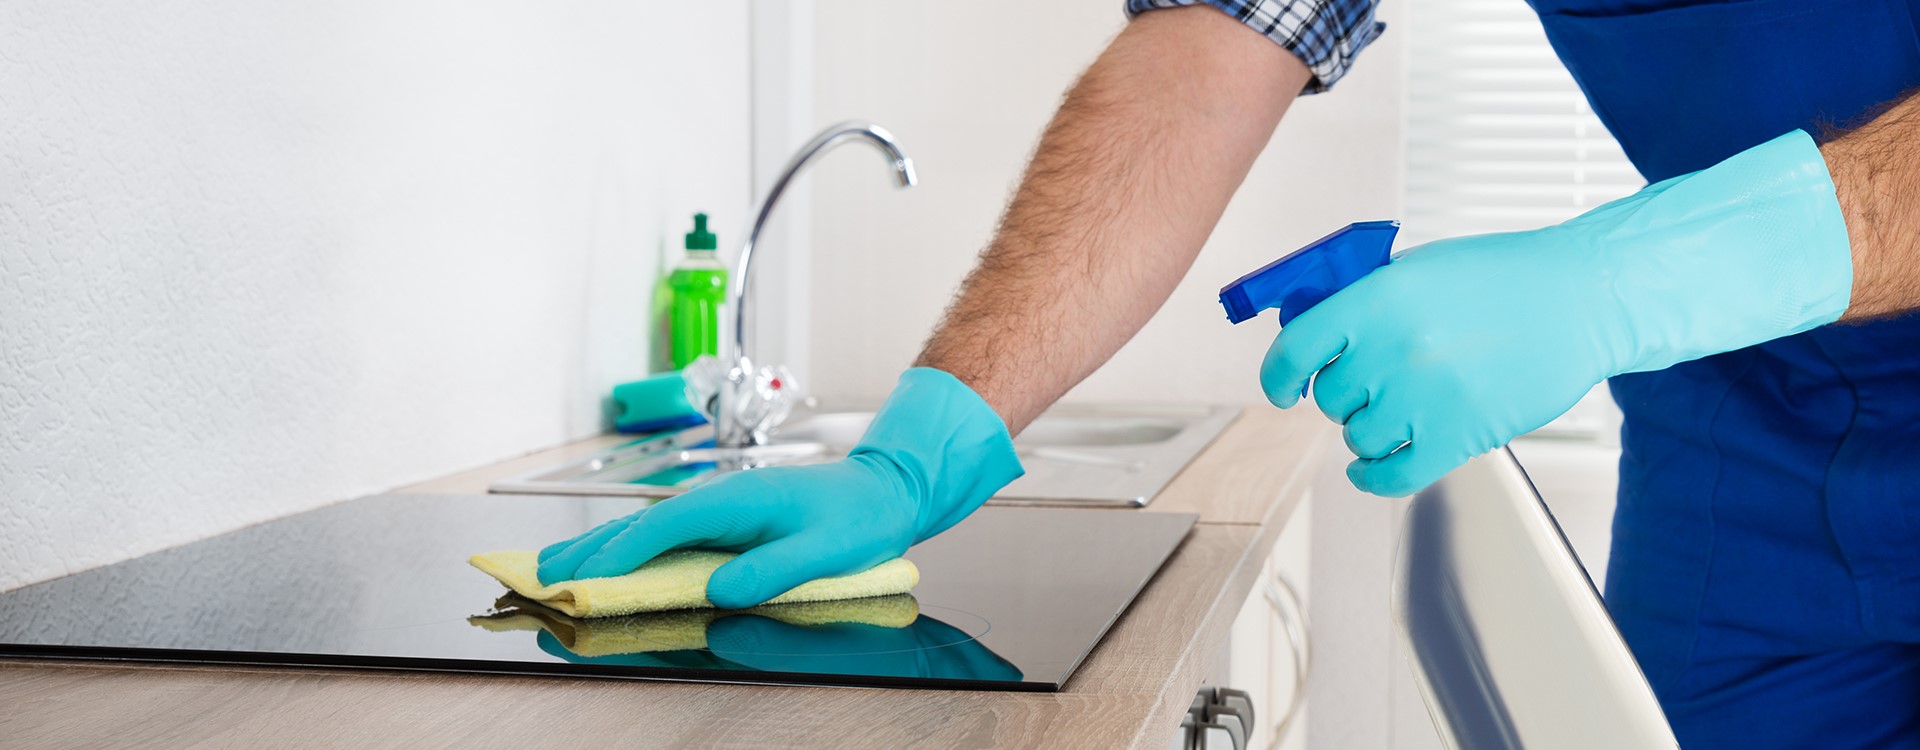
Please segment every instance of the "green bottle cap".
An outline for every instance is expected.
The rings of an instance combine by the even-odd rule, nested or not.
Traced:
[[[688,251],[699,250],[711,251],[717,249],[717,237],[707,229],[707,215],[703,213],[696,213],[694,217],[694,229],[685,235],[685,246]]]

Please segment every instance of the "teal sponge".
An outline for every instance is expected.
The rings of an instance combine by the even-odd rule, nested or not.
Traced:
[[[649,433],[692,426],[705,423],[707,419],[687,400],[685,382],[680,372],[674,371],[619,385],[612,390],[612,411],[615,429],[622,433]]]

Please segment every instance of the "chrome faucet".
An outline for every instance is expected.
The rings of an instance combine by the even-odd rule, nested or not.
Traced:
[[[913,163],[886,129],[869,122],[847,121],[830,126],[801,147],[785,166],[760,203],[753,223],[739,254],[733,284],[723,316],[730,316],[732,337],[722,337],[719,359],[728,369],[717,391],[714,418],[716,444],[723,448],[745,448],[765,442],[768,426],[755,424],[741,416],[743,412],[736,400],[762,397],[754,393],[756,370],[750,357],[748,306],[752,281],[751,268],[756,243],[784,192],[803,170],[819,157],[841,144],[860,139],[882,151],[888,160],[895,183],[901,188],[914,186],[917,182]]]

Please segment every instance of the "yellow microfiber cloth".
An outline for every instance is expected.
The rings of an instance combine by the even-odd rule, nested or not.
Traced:
[[[715,570],[738,555],[733,553],[705,550],[682,550],[665,553],[622,576],[565,581],[543,586],[537,578],[538,553],[524,550],[507,550],[474,555],[468,562],[523,596],[574,617],[602,617],[671,610],[715,607],[705,596],[708,579]],[[919,583],[919,572],[911,562],[898,557],[855,575],[811,580],[771,600],[767,604],[839,600],[907,593]]]
[[[840,623],[865,624],[899,629],[914,624],[919,613],[916,599],[907,593],[850,600],[763,605],[745,610],[689,609],[604,618],[575,619],[512,594],[497,600],[493,614],[469,617],[469,624],[494,632],[546,630],[575,655],[591,657],[707,648],[706,629],[716,619],[744,614],[770,618],[792,625],[808,627]]]

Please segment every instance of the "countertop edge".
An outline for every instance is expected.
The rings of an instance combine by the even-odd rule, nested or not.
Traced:
[[[820,688],[786,688],[762,694],[773,710],[794,711],[817,700],[823,714],[804,721],[818,738],[848,747],[844,726],[826,724],[855,704],[901,713],[894,726],[871,727],[874,746],[950,744],[962,738],[1006,745],[1101,742],[1100,746],[1164,747],[1219,654],[1276,541],[1310,488],[1329,431],[1311,410],[1278,411],[1261,406],[1250,407],[1141,512],[1192,512],[1201,515],[1198,525],[1059,693],[959,693],[935,691],[889,691],[885,697],[852,699],[844,692],[801,692]],[[343,704],[386,705],[401,716],[462,690],[482,689],[504,702],[559,693],[595,693],[591,687],[484,677],[438,681],[388,673],[363,682],[343,678],[370,674],[359,670],[241,667],[5,658],[0,659],[0,705],[53,707],[74,699],[135,700],[158,689],[197,689],[196,707],[223,690],[263,703],[258,685],[327,692]],[[599,436],[468,471],[391,490],[392,495],[483,492],[486,483],[616,443],[625,436]],[[231,739],[235,733],[269,736],[298,731],[294,712],[283,713],[287,721],[247,731],[239,725],[200,729],[179,725],[183,719],[141,710],[112,723],[148,721],[147,729],[170,729],[175,737],[210,732]],[[708,686],[697,689],[674,683],[623,683],[633,688],[599,691],[666,707],[690,693],[761,689],[751,686]],[[743,720],[725,735],[763,731],[758,719]],[[102,736],[127,736],[128,728],[97,727]],[[908,721],[909,712],[939,715],[940,721]],[[588,739],[595,725],[588,721],[576,733]],[[365,732],[364,728],[334,728],[334,734]],[[68,724],[72,721],[49,716],[45,722]]]

